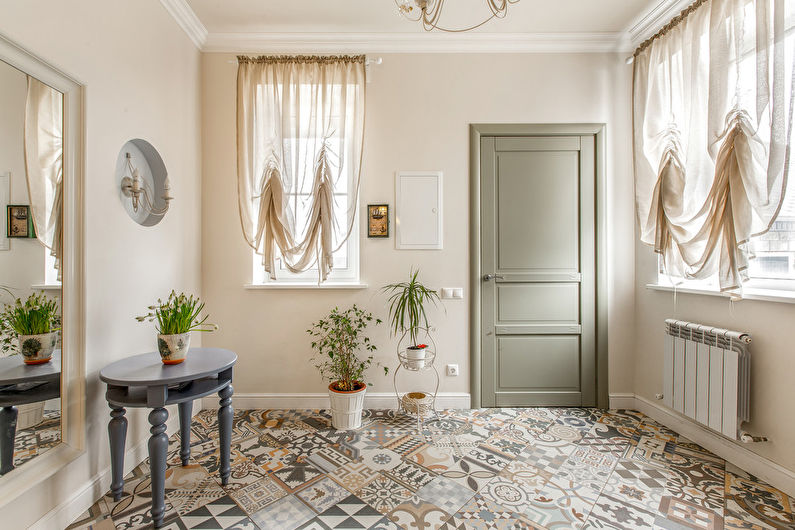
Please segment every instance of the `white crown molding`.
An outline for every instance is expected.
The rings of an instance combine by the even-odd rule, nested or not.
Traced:
[[[168,12],[201,52],[208,36],[208,32],[206,28],[192,9],[185,0],[160,0],[161,3]]]
[[[209,33],[201,51],[207,52],[250,53],[592,53],[621,52],[622,33],[482,33],[452,34],[428,33]]]
[[[641,16],[635,19],[624,32],[625,38],[625,44],[634,49],[644,41],[656,33],[661,28],[694,2],[694,0],[654,0],[651,4],[650,9]]]

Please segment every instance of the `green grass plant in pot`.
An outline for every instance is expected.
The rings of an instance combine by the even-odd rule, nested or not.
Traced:
[[[327,316],[314,323],[307,332],[312,338],[311,346],[314,352],[315,365],[319,370],[322,377],[330,383],[328,387],[331,405],[333,427],[338,430],[356,429],[361,426],[363,401],[367,386],[363,380],[364,372],[374,363],[372,352],[376,351],[376,347],[365,333],[370,324],[380,324],[381,320],[374,318],[370,313],[354,305],[344,311],[336,307]],[[369,352],[366,357],[359,357],[360,351]],[[384,366],[384,374],[388,373],[388,368]]]
[[[147,321],[156,322],[158,349],[163,363],[168,365],[179,364],[185,360],[190,346],[191,331],[209,332],[217,330],[218,325],[207,323],[208,315],[200,316],[205,305],[199,298],[182,293],[178,294],[172,290],[165,302],[159,299],[155,305],[149,306],[150,313],[135,318],[140,322]]]
[[[58,332],[61,326],[61,320],[57,302],[41,293],[33,293],[24,302],[19,298],[15,298],[13,302],[5,305],[0,317],[0,346],[4,354],[9,355],[21,353],[24,363],[29,365],[42,364],[50,361],[57,342]]]
[[[408,337],[409,344],[404,351],[399,352],[400,361],[405,363],[407,368],[416,370],[424,367],[426,363],[426,358],[435,354],[421,339],[430,337],[430,326],[426,310],[431,302],[435,307],[439,299],[438,293],[422,284],[418,278],[419,270],[412,270],[408,281],[387,285],[382,290],[389,295],[388,299],[391,334],[395,336],[401,336],[400,344]]]

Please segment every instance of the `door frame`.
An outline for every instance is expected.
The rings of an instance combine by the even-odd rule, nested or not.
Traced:
[[[481,242],[480,143],[481,137],[540,136],[564,136],[593,135],[595,139],[595,168],[596,286],[596,385],[597,408],[608,409],[608,349],[607,332],[608,328],[606,230],[607,226],[606,189],[605,138],[606,125],[602,123],[576,123],[572,124],[470,124],[470,294],[470,391],[472,408],[480,408],[482,401],[481,336],[480,315],[482,306],[481,293]]]

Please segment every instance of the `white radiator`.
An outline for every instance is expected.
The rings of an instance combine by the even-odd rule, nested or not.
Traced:
[[[750,354],[748,349],[751,339],[749,334],[692,323],[667,319],[664,352],[664,386],[663,399],[666,406],[732,439],[739,440],[741,422],[749,421],[750,381]]]

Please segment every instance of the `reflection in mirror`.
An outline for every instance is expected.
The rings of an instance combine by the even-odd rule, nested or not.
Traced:
[[[0,475],[4,475],[58,445],[62,440],[60,391],[61,383],[61,291],[63,152],[63,94],[0,60],[0,225]]]

